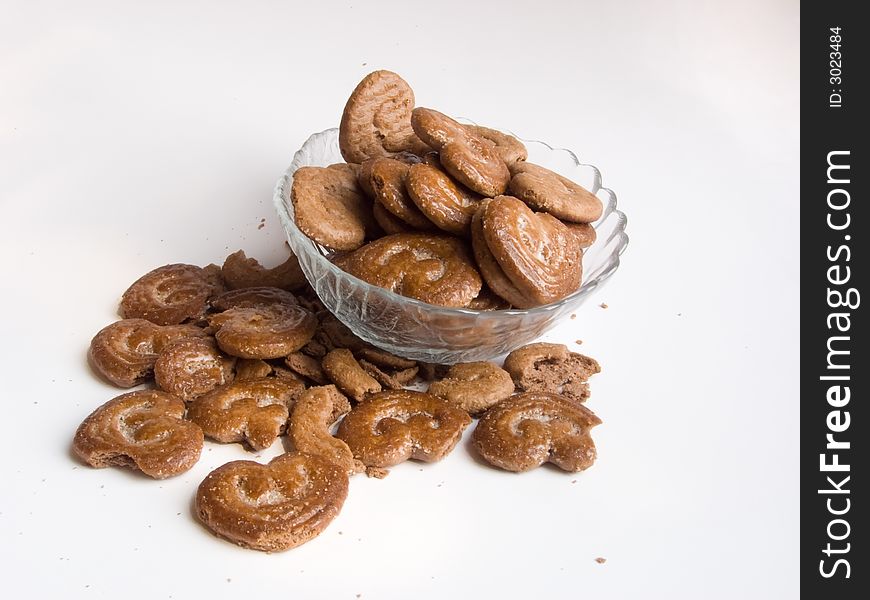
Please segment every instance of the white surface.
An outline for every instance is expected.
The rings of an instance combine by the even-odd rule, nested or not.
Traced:
[[[798,2],[441,2],[433,4],[354,2],[145,3],[0,1],[0,296],[4,417],[0,541],[4,591],[27,597],[160,598],[210,597],[379,598],[558,598],[795,598],[798,592],[798,186]],[[606,422],[594,431],[600,457],[593,469],[576,476],[548,468],[518,477],[476,464],[462,445],[440,465],[403,464],[383,481],[355,477],[343,512],[321,537],[300,548],[277,556],[242,550],[208,535],[190,516],[194,487],[211,468],[246,454],[238,447],[210,445],[192,472],[160,483],[117,470],[81,467],[68,453],[71,436],[83,416],[118,392],[91,375],[84,354],[92,334],[113,319],[118,295],[140,274],[166,262],[216,263],[240,247],[274,265],[283,254],[282,237],[270,204],[272,186],[308,133],[336,125],[346,97],[361,76],[377,67],[403,73],[423,104],[570,148],[600,167],[629,217],[631,244],[610,284],[549,339],[584,342],[581,349],[602,361],[589,404]]]

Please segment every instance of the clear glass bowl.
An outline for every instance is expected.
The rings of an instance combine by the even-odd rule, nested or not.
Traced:
[[[342,271],[328,260],[329,251],[310,240],[296,227],[290,193],[294,172],[301,166],[326,166],[343,161],[338,144],[338,130],[334,128],[312,135],[296,153],[291,164],[277,183],[274,194],[274,203],[293,251],[297,256],[304,274],[325,306],[358,336],[380,348],[410,359],[443,364],[492,359],[536,339],[583,303],[619,267],[619,257],[628,244],[625,215],[617,209],[617,195],[601,185],[601,174],[595,166],[581,163],[571,150],[554,148],[543,142],[523,140],[528,149],[528,160],[553,170],[577,182],[599,196],[605,207],[601,219],[595,223],[598,239],[583,255],[583,281],[581,289],[557,302],[531,309],[480,311],[434,306],[372,285]]]

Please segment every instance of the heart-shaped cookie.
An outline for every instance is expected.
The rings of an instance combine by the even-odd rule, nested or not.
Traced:
[[[572,472],[582,471],[592,465],[596,457],[596,450],[589,431],[602,422],[593,412],[558,395],[540,392],[531,392],[513,396],[494,406],[482,417],[472,435],[472,442],[483,458],[493,465],[509,471],[526,471],[549,461],[564,470]]]
[[[423,163],[409,166],[405,182],[408,194],[413,202],[431,223],[443,230],[462,237],[468,237],[472,218],[480,203],[481,197],[453,181],[448,175],[439,168]]]
[[[195,511],[201,522],[215,533],[241,546],[269,552],[286,550],[300,545],[319,535],[340,511],[348,492],[348,475],[340,466],[323,457],[297,452],[280,455],[267,465],[251,461],[236,461],[228,463],[212,471],[199,486],[195,499]]]
[[[524,202],[509,196],[500,196],[493,199],[483,208],[482,221],[483,236],[489,249],[513,285],[536,305],[541,305],[556,301],[579,289],[582,275],[582,252],[573,233],[562,223],[550,214],[533,212]],[[515,305],[520,306],[510,298],[505,298]],[[489,282],[494,291],[500,292]]]
[[[207,437],[223,443],[246,442],[254,451],[268,448],[285,430],[291,409],[297,397],[305,388],[303,383],[284,378],[264,377],[259,379],[238,381],[215,389],[201,396],[192,402],[188,410],[188,418],[199,425]]]
[[[317,319],[311,312],[299,305],[274,304],[267,306],[237,307],[209,316],[209,325],[216,329],[215,338],[221,350],[232,356],[263,359],[280,358],[300,349],[313,337],[317,324]]]
[[[357,405],[340,423],[336,436],[346,442],[356,457],[368,466],[377,467],[389,467],[409,459],[433,462],[440,460],[454,448],[471,419],[466,412],[444,400],[430,394],[407,390],[388,390],[373,395]]]
[[[198,461],[203,445],[203,433],[196,424],[184,420],[185,406],[182,400],[170,394],[156,390],[140,390],[121,395],[102,405],[83,421],[74,436],[73,449],[76,455],[93,467],[123,466],[140,470],[147,476],[157,479],[167,478],[187,471]]]

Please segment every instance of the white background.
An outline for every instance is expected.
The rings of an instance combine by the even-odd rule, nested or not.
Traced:
[[[13,595],[102,598],[289,597],[298,598],[797,598],[798,589],[798,290],[799,10],[797,1],[647,2],[331,2],[53,2],[0,0],[0,290],[3,429],[0,558],[4,591]],[[84,358],[91,335],[114,319],[119,294],[139,275],[168,261],[208,264],[241,247],[271,266],[283,258],[282,233],[270,204],[273,184],[309,133],[337,125],[346,97],[363,74],[378,68],[395,69],[412,84],[420,104],[573,149],[599,167],[629,218],[630,247],[611,282],[547,338],[581,347],[602,362],[589,404],[606,422],[594,431],[601,458],[579,476],[547,468],[516,476],[477,464],[463,444],[439,465],[402,464],[384,481],[355,477],[343,512],[317,540],[284,554],[268,555],[236,548],[211,536],[192,519],[189,505],[196,486],[210,469],[246,454],[240,447],[210,445],[193,471],[161,483],[121,471],[81,467],[68,451],[75,427],[94,408],[119,392],[92,376]]]

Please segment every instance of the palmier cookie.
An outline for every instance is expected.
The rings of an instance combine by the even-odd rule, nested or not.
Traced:
[[[453,234],[464,237],[468,236],[472,218],[480,203],[482,197],[455,182],[445,173],[437,167],[421,163],[409,167],[405,183],[409,196],[424,215],[439,228]]]
[[[460,307],[468,304],[478,293],[482,284],[480,277],[471,260],[465,244],[456,238],[419,233],[389,235],[369,243],[358,250],[335,261],[338,266],[353,275],[367,282],[405,296],[435,305]]]
[[[371,467],[389,467],[409,459],[433,462],[440,460],[454,448],[471,419],[466,412],[443,400],[430,394],[406,390],[389,390],[372,395],[352,409],[340,423],[336,436],[347,443],[356,458]]]
[[[602,422],[593,412],[558,395],[540,392],[530,392],[513,396],[489,409],[480,420],[472,435],[472,442],[482,457],[492,465],[510,471],[518,472],[530,470],[547,462],[551,462],[563,470],[574,472],[585,470],[592,465],[596,457],[596,450],[589,430]]]
[[[295,290],[303,287],[307,283],[296,256],[292,255],[284,262],[273,268],[265,268],[256,259],[247,257],[243,250],[239,250],[226,258],[220,271],[227,287],[231,290],[251,288],[278,288],[284,290]]]
[[[274,287],[250,287],[225,292],[212,298],[210,302],[211,308],[216,311],[223,311],[233,308],[247,308],[259,306],[267,306],[278,304],[293,306],[298,304],[296,297],[291,293],[282,289]]]
[[[94,370],[116,386],[126,388],[132,387],[145,381],[153,375],[154,364],[160,351],[167,345],[175,340],[190,337],[206,337],[207,333],[197,326],[187,324],[167,326],[160,326],[143,319],[125,319],[111,324],[104,328],[92,339],[88,353],[89,362]]]
[[[399,220],[414,229],[433,229],[433,224],[420,210],[408,194],[406,190],[406,178],[411,164],[391,158],[381,157],[367,161],[361,166],[360,179],[366,181],[362,188],[371,190],[371,197],[374,201],[376,206],[380,205]],[[377,220],[377,211],[373,214]]]
[[[346,251],[358,248],[363,244],[368,229],[371,230],[373,222],[371,201],[364,196],[358,185],[355,171],[347,164],[337,164],[326,168],[309,166],[300,168],[294,173],[291,191],[291,198],[295,213],[295,221],[300,230],[312,240],[330,249]]]
[[[161,479],[180,474],[191,468],[199,459],[203,445],[203,433],[196,424],[184,420],[185,406],[182,400],[170,394],[155,390],[140,390],[121,395],[102,405],[83,421],[75,434],[73,448],[75,454],[92,467],[101,468],[111,466],[131,467],[139,470],[149,477]]]
[[[555,393],[578,403],[584,402],[590,394],[587,382],[590,377],[600,371],[600,364],[591,357],[569,351],[566,345],[540,342],[526,345],[511,352],[504,361],[504,368],[511,376],[517,388],[522,391],[535,391]]]
[[[119,312],[123,318],[142,318],[159,325],[173,325],[201,317],[207,309],[207,302],[214,290],[214,286],[203,269],[197,266],[185,264],[171,264],[154,269],[137,280],[124,292],[120,305]]]
[[[269,447],[285,431],[290,412],[297,397],[305,388],[303,383],[283,378],[265,377],[258,379],[238,381],[216,388],[193,401],[188,410],[188,418],[199,425],[207,437],[223,443],[245,442],[254,450],[261,450]]]
[[[195,512],[200,521],[216,534],[243,547],[269,552],[286,550],[300,545],[319,535],[338,514],[346,498],[348,489],[348,475],[342,468],[326,458],[299,452],[291,452],[279,456],[266,465],[251,461],[233,461],[212,471],[199,486],[195,499]]]
[[[535,164],[526,162],[518,162],[511,165],[511,178],[509,186],[511,194],[528,204],[534,210],[546,212],[562,220],[581,223],[591,223],[600,218],[603,210],[603,204],[599,198],[578,184],[550,170]]]
[[[492,362],[455,363],[449,370],[444,379],[434,382],[429,386],[428,393],[435,395],[448,401],[473,415],[477,415],[513,394],[514,390],[514,384],[509,373],[502,369]]]
[[[161,390],[171,393],[188,402],[218,386],[231,382],[234,377],[234,368],[235,358],[225,356],[217,347],[212,338],[189,338],[174,341],[163,349],[155,362],[154,371],[156,384]]]
[[[219,347],[228,354],[242,358],[270,359],[283,357],[301,348],[313,337],[317,324],[317,319],[313,314],[300,306],[288,306],[281,303],[269,306],[258,306],[246,308],[234,308],[209,316],[208,320],[211,327],[215,328],[215,338]]]
[[[578,290],[580,286],[582,273],[582,252],[573,235],[562,222],[546,213],[535,213],[519,200],[509,196],[500,196],[491,200],[483,209],[481,225],[483,236],[487,246],[510,281],[521,294],[530,299],[533,305],[541,305],[556,301]],[[493,290],[502,295],[493,282],[487,281]],[[522,307],[511,298],[503,296],[514,305]]]
[[[537,305],[537,301],[533,300],[516,287],[501,267],[498,261],[490,250],[486,242],[483,231],[483,213],[491,199],[485,199],[472,219],[471,233],[472,245],[475,260],[484,281],[493,294],[502,299],[508,304],[520,308],[530,308]],[[473,308],[476,302],[469,303],[469,308]]]
[[[497,130],[482,126],[476,125],[465,125],[465,128],[475,135],[492,143],[496,152],[508,166],[518,161],[525,161],[528,155],[527,150],[523,143],[515,137]]]
[[[368,159],[384,156],[390,156],[407,151],[419,155],[428,150],[415,133],[411,125],[411,113],[415,103],[413,90],[398,74],[384,70],[369,73],[356,87],[348,100],[343,112],[339,129],[339,145],[342,156],[348,163],[361,163]]]
[[[438,151],[440,163],[451,176],[471,190],[488,197],[492,197],[502,194],[506,191],[511,173],[492,143],[477,136],[473,132],[451,118],[435,110],[419,107],[412,112],[411,122],[415,132],[424,142]]]
[[[326,354],[322,361],[322,368],[327,377],[343,392],[356,401],[361,401],[369,394],[381,391],[381,385],[363,369],[354,357],[351,351],[346,349],[335,349]]]
[[[350,405],[346,397],[333,385],[308,388],[302,393],[294,406],[288,432],[296,450],[322,456],[339,465],[350,475],[364,471],[366,466],[354,458],[350,449],[344,441],[332,436],[331,431],[333,424],[351,409]]]

